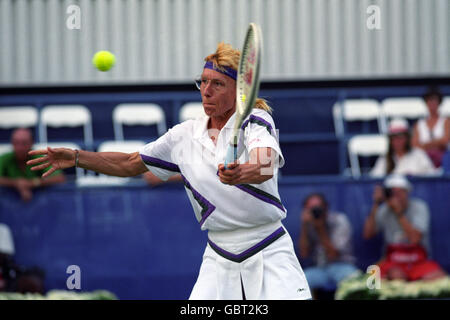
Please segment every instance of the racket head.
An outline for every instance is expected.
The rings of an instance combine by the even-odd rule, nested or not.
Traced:
[[[262,34],[259,25],[250,22],[245,38],[243,47],[241,53],[238,69],[236,87],[236,127],[239,127],[244,119],[250,114],[254,106],[259,90],[260,81],[259,77],[260,73],[261,54],[262,48]]]

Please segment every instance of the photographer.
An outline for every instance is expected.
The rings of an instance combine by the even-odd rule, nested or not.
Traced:
[[[363,234],[364,239],[369,239],[376,235],[379,231],[383,231],[385,255],[378,264],[382,277],[390,280],[399,279],[412,281],[422,279],[435,279],[446,275],[437,263],[428,259],[430,251],[429,224],[430,216],[427,204],[419,199],[408,197],[412,187],[408,180],[403,175],[392,175],[386,178],[383,187],[375,186],[372,209],[365,223]]]
[[[347,218],[344,214],[335,212],[329,212],[326,198],[321,193],[313,193],[306,197],[303,203],[303,210],[301,214],[301,234],[299,240],[300,258],[312,258],[314,266],[306,268],[304,271],[310,287],[312,290],[323,289],[328,290],[335,287],[342,280],[359,271],[353,264],[355,260],[352,253],[352,228]]]

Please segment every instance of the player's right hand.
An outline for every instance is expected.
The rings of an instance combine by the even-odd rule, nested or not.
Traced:
[[[46,177],[50,175],[54,172],[59,169],[64,169],[69,168],[75,166],[75,159],[76,151],[72,149],[64,148],[52,148],[48,147],[47,149],[37,150],[33,150],[28,153],[31,156],[38,155],[42,155],[44,156],[35,159],[29,160],[26,164],[32,166],[31,170],[35,171],[38,170],[43,170],[51,166],[52,167],[41,176]]]

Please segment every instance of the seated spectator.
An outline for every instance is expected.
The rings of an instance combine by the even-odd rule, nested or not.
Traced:
[[[353,255],[352,240],[352,228],[345,214],[334,212],[329,212],[327,200],[321,193],[312,193],[303,201],[303,210],[301,214],[301,234],[299,240],[299,253],[301,258],[312,258],[313,266],[304,269],[305,274],[309,285],[314,294],[316,289],[326,289],[335,288],[340,281],[354,274],[359,273],[358,269],[353,264],[355,260]]]
[[[427,204],[422,200],[408,197],[412,187],[409,181],[403,175],[391,175],[384,181],[384,187],[376,186],[373,197],[373,206],[364,226],[363,235],[364,239],[369,239],[376,235],[379,231],[383,231],[384,243],[384,256],[378,264],[382,278],[407,280],[411,281],[418,280],[434,279],[445,276],[445,273],[437,263],[429,259],[430,251],[430,216]]]
[[[0,186],[5,186],[15,188],[19,193],[23,201],[30,201],[32,198],[32,190],[38,187],[51,185],[65,182],[65,178],[62,171],[55,172],[50,176],[46,178],[40,178],[45,171],[49,170],[49,168],[42,171],[32,171],[29,166],[26,165],[26,162],[31,159],[28,154],[31,149],[33,144],[33,140],[31,132],[29,129],[17,129],[13,131],[11,141],[13,147],[13,151],[0,156]]]
[[[416,148],[412,148],[410,140],[409,126],[406,120],[397,118],[392,120],[389,125],[388,133],[389,137],[389,145],[387,154],[378,158],[374,166],[370,172],[370,175],[374,177],[380,177],[391,174],[416,175],[436,175],[438,172],[428,156],[422,149]]]
[[[426,152],[436,167],[441,167],[442,163],[442,159],[449,146],[450,140],[450,119],[440,116],[439,111],[439,107],[443,99],[442,95],[437,88],[431,87],[424,96],[424,99],[429,111],[429,116],[425,119],[421,119],[415,124],[413,132],[412,143],[413,147],[421,148]]]

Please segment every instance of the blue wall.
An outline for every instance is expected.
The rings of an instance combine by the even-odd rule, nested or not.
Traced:
[[[196,279],[206,241],[206,233],[200,231],[182,184],[167,184],[152,189],[139,181],[123,187],[78,188],[72,183],[36,191],[33,201],[28,204],[22,203],[14,191],[0,187],[0,222],[8,224],[12,230],[16,246],[16,261],[27,266],[38,265],[46,270],[46,289],[58,288],[65,289],[67,276],[66,268],[73,264],[80,266],[82,290],[108,289],[117,294],[120,299],[186,299]],[[283,221],[296,244],[299,233],[299,216],[302,199],[311,191],[320,191],[327,195],[332,209],[346,213],[354,226],[354,244],[359,267],[364,268],[378,259],[381,253],[381,243],[379,238],[369,241],[362,241],[361,236],[363,222],[370,209],[372,190],[376,180],[353,181],[336,177],[292,181],[284,178],[280,183],[280,192],[283,203],[288,210],[288,217]],[[448,233],[450,226],[450,178],[432,179],[419,179],[415,178],[413,195],[428,201],[431,211],[431,228],[433,257],[450,272],[450,240]]]

